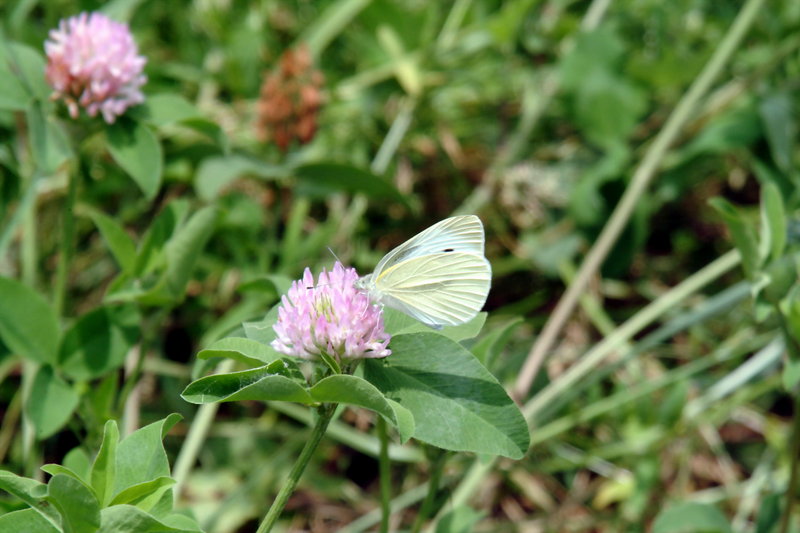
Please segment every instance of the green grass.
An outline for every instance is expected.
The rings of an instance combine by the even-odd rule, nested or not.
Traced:
[[[0,469],[42,479],[41,465],[97,454],[107,419],[117,420],[123,434],[177,412],[183,415],[164,441],[175,481],[176,507],[195,517],[205,532],[255,532],[308,437],[312,410],[296,404],[244,402],[192,406],[179,396],[189,382],[209,373],[244,369],[241,361],[196,358],[198,353],[250,321],[260,321],[306,266],[316,273],[338,259],[366,274],[388,250],[449,215],[475,213],[483,220],[494,274],[486,324],[478,338],[462,340],[518,402],[530,429],[531,447],[520,461],[441,451],[414,439],[403,446],[389,427],[389,482],[379,477],[381,440],[372,411],[339,409],[276,526],[276,531],[528,531],[623,532],[734,531],[777,533],[800,530],[796,515],[800,338],[798,125],[800,56],[800,8],[794,1],[554,2],[237,1],[111,1],[102,9],[129,24],[147,64],[146,103],[112,126],[86,117],[71,121],[62,102],[50,102],[42,73],[44,40],[62,17],[102,7],[93,1],[11,0],[0,10],[0,198]],[[303,45],[323,79],[314,138],[282,150],[257,127],[262,82],[279,68],[284,51]],[[94,369],[64,362],[82,350],[105,361]],[[19,499],[0,493],[0,514],[24,507]],[[69,352],[59,342],[79,338]],[[393,512],[381,525],[381,506]]]

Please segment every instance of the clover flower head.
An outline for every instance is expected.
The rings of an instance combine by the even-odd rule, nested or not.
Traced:
[[[84,108],[90,117],[100,113],[109,125],[128,108],[144,101],[144,96],[140,89],[147,79],[142,70],[147,60],[140,55],[127,24],[117,22],[98,12],[84,13],[61,20],[57,29],[51,30],[45,45],[47,60],[45,75],[48,82],[54,89],[52,99],[64,99],[72,119],[79,116],[79,106]]]
[[[278,337],[271,344],[274,349],[285,354],[314,360],[324,353],[338,361],[363,358],[379,358],[392,354],[388,347],[390,336],[384,330],[382,308],[371,301],[368,294],[355,288],[358,275],[354,268],[345,268],[337,261],[330,273],[324,270],[319,276],[316,284],[310,271],[307,267],[302,279],[294,281],[287,294],[283,296],[276,323],[273,327]]]
[[[304,145],[313,139],[317,130],[318,117],[323,101],[323,90],[324,77],[321,72],[314,67],[312,56],[307,46],[302,44],[295,48],[286,50],[275,67],[265,75],[256,109],[258,117],[256,127],[257,136],[263,142],[272,141],[285,153],[294,141]]]

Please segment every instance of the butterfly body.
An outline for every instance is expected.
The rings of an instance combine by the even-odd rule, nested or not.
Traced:
[[[438,329],[445,325],[458,325],[471,320],[483,307],[491,285],[491,267],[484,255],[484,233],[482,224],[477,216],[469,215],[444,219],[389,252],[378,264],[374,272],[359,279],[356,283],[357,288],[367,291],[373,301],[401,311],[429,326]]]

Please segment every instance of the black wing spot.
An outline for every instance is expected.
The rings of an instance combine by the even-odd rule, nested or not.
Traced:
[[[454,249],[452,248],[447,248],[442,251],[444,252],[454,252]]]

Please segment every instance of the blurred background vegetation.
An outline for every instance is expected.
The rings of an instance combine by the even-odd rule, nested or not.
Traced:
[[[147,63],[146,105],[131,111],[158,140],[148,154],[159,162],[156,188],[143,187],[108,149],[103,129],[89,120],[70,122],[62,106],[50,108],[56,143],[42,156],[34,201],[27,197],[25,117],[0,98],[0,222],[5,228],[0,274],[21,278],[47,295],[56,276],[62,240],[61,211],[69,191],[65,175],[74,170],[78,178],[73,258],[62,316],[67,324],[106,302],[135,302],[141,318],[145,358],[140,384],[142,424],[178,411],[186,417],[165,440],[170,457],[175,458],[196,411],[178,396],[187,382],[205,369],[194,354],[244,320],[262,316],[306,265],[316,271],[339,258],[366,274],[385,252],[430,224],[454,213],[477,213],[487,228],[487,253],[494,271],[487,328],[472,349],[492,354],[486,365],[510,388],[543,325],[673,110],[721,44],[741,7],[738,2],[630,0],[405,1],[149,0],[6,0],[0,7],[4,39],[28,45],[40,55],[48,32],[64,17],[96,9],[129,23]],[[477,531],[647,531],[659,511],[672,502],[710,502],[740,531],[759,531],[758,516],[775,516],[789,476],[789,427],[795,404],[780,376],[781,349],[768,351],[775,324],[759,319],[740,270],[728,268],[604,360],[598,371],[552,401],[531,430],[534,444],[525,460],[497,462],[473,496]],[[800,79],[800,1],[779,0],[765,4],[715,81],[683,125],[653,180],[533,384],[531,396],[559,378],[590,348],[647,305],[731,249],[731,234],[708,200],[719,196],[742,208],[743,221],[757,221],[761,186],[773,183],[790,209],[797,203],[797,114]],[[250,532],[306,437],[302,411],[254,404],[223,404],[180,498],[210,532]],[[368,430],[371,417],[355,411],[344,414],[287,508],[289,530],[337,531],[377,507],[377,467]],[[107,214],[141,247],[161,250],[183,218],[209,204],[221,211],[185,274],[185,288],[171,295],[135,292],[159,275],[158,259],[135,275],[121,271],[98,219]],[[120,361],[110,373],[88,376],[76,416],[40,443],[43,462],[60,462],[72,447],[98,445],[104,419],[121,415],[113,391],[121,385]],[[14,437],[21,372],[9,350],[0,346],[0,406],[3,412],[0,459],[5,468],[23,470],[23,441]],[[397,453],[394,474],[398,491],[409,495],[428,475],[419,445]],[[31,200],[35,206],[35,261],[26,263],[15,216]],[[447,463],[437,504],[446,504],[473,458],[455,455]],[[396,516],[406,528],[414,521],[414,505]],[[153,229],[166,211],[178,221]]]

